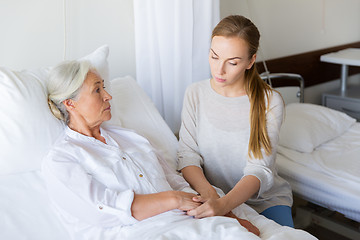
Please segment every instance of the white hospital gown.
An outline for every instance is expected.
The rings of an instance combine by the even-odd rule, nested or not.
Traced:
[[[182,211],[173,210],[139,222],[131,214],[131,205],[135,194],[148,194],[171,190],[183,190],[192,191],[184,179],[168,168],[160,164],[161,160],[156,154],[150,144],[146,139],[131,131],[117,127],[108,127],[105,129],[101,127],[101,134],[106,140],[107,144],[90,137],[77,133],[68,127],[44,159],[42,169],[50,197],[57,212],[65,226],[74,239],[145,239],[144,232],[151,239],[161,239],[165,236],[174,236],[177,240],[176,236],[207,236],[209,227],[215,230],[219,228],[218,234],[212,233],[210,239],[217,239],[225,233],[231,239],[232,232],[238,237],[242,235],[256,239],[255,235],[249,233],[245,230],[233,219],[221,217],[210,218],[198,220],[186,215]]]

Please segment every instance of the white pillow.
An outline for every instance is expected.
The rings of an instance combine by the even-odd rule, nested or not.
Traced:
[[[133,129],[138,133],[147,138],[173,169],[176,169],[176,157],[178,142],[175,136],[164,120],[151,100],[146,94],[145,92],[131,76],[128,76],[120,78],[116,78],[110,81],[111,85],[111,94],[113,98],[111,102],[112,108],[112,118],[110,121],[103,123],[104,125],[111,124],[119,125],[126,128]]]
[[[323,143],[335,138],[341,135],[355,123],[355,119],[341,112],[325,107],[319,105],[299,103],[293,103],[286,106],[285,119],[280,131],[279,142],[280,145],[300,152],[304,152],[308,153],[312,152],[315,148]]]
[[[86,60],[90,62],[93,67],[95,67],[100,75],[104,80],[106,87],[109,87],[109,65],[107,60],[109,53],[109,49],[108,45],[105,45],[100,47],[93,52],[86,56],[79,59],[80,60]]]
[[[63,129],[63,124],[52,115],[48,107],[47,102],[46,79],[48,78],[49,68],[43,68],[33,71],[26,70],[22,71],[13,71],[7,68],[0,67],[0,101],[2,105],[0,109],[0,144],[1,148],[0,155],[0,175],[34,170],[40,169],[41,161],[55,139]],[[107,58],[109,50],[107,46],[103,46],[84,58],[91,62],[94,67],[96,67],[104,79],[108,78],[108,67]]]

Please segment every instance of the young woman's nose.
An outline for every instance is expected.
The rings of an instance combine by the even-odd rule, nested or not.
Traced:
[[[222,75],[225,73],[225,63],[221,61],[219,61],[217,65],[217,74]]]

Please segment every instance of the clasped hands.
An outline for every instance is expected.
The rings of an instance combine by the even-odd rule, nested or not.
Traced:
[[[200,195],[191,197],[192,203],[189,198],[186,200],[188,207],[180,210],[186,211],[187,215],[192,216],[196,218],[202,218],[214,216],[224,216],[234,218],[244,227],[250,232],[251,232],[258,236],[260,235],[260,230],[250,222],[244,219],[240,219],[234,214],[230,211],[227,211],[225,204],[217,194],[213,194],[208,196],[202,196]],[[188,198],[191,195],[187,195]]]

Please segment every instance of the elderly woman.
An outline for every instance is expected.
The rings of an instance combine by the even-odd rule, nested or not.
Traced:
[[[69,61],[61,64],[52,70],[48,84],[49,100],[49,106],[54,115],[65,122],[67,126],[63,134],[56,142],[45,158],[43,164],[43,170],[49,194],[57,211],[66,227],[76,239],[109,239],[115,236],[124,237],[123,232],[126,227],[136,224],[145,219],[152,218],[156,224],[156,216],[170,214],[169,222],[177,218],[193,221],[197,220],[183,213],[201,205],[191,199],[197,195],[182,178],[170,169],[146,139],[129,130],[114,126],[101,127],[101,124],[111,118],[110,94],[105,90],[104,82],[95,69],[86,61]],[[236,219],[254,233],[259,234],[258,230],[250,222],[240,219]],[[231,224],[237,224],[240,230],[238,223],[232,220]]]

